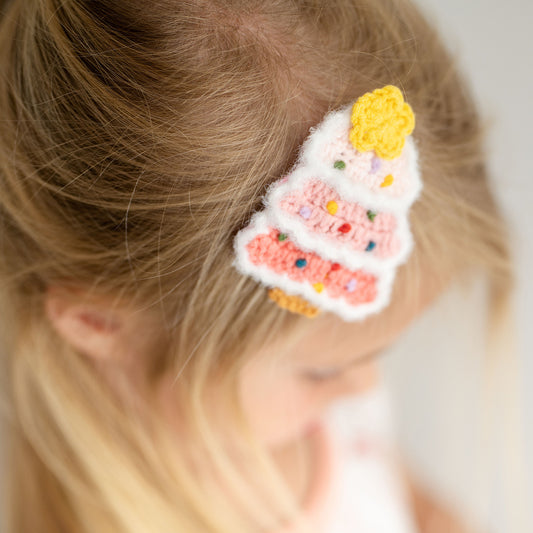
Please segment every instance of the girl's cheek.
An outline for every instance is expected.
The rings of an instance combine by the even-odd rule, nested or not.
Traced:
[[[259,379],[243,383],[241,390],[241,397],[244,410],[252,428],[262,441],[271,446],[281,445],[301,436],[315,421],[325,403],[324,391],[319,390],[315,387],[309,387],[300,380],[289,377],[281,378],[275,382],[267,382]]]
[[[324,408],[338,400],[344,397],[362,394],[375,387],[379,381],[380,377],[380,367],[376,361],[371,361],[365,364],[355,367],[337,376],[320,380],[308,380],[308,386],[315,395],[319,395],[320,400]]]
[[[372,362],[348,371],[338,378],[316,382],[308,380],[293,372],[281,371],[277,372],[258,366],[251,366],[243,373],[241,383],[241,399],[245,413],[252,428],[262,441],[270,445],[279,445],[301,436],[310,428],[330,405],[344,397],[361,393],[375,386],[378,376],[377,365]]]

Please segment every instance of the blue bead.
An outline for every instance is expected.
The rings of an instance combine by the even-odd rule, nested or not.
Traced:
[[[367,246],[365,250],[366,251],[371,251],[375,248],[376,244],[374,241],[370,241]]]
[[[306,259],[298,259],[296,262],[296,266],[300,268],[306,267],[307,263]]]

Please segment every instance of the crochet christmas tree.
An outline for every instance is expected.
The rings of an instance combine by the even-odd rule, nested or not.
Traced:
[[[317,315],[321,309],[336,313],[347,321],[359,320],[380,310],[388,304],[397,266],[406,261],[413,245],[408,218],[408,210],[422,189],[418,166],[418,152],[411,134],[414,128],[414,114],[397,87],[387,86],[364,95],[353,104],[328,114],[310,134],[302,145],[297,162],[288,174],[271,185],[263,199],[265,208],[254,214],[247,226],[239,231],[234,240],[235,255],[234,266],[241,272],[252,277],[269,288],[269,297],[282,307],[310,317]]]

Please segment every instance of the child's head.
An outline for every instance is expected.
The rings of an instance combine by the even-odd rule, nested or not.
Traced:
[[[312,375],[376,353],[390,343],[450,280],[478,267],[486,269],[497,294],[507,291],[510,277],[504,226],[492,197],[483,162],[479,119],[467,88],[434,32],[410,2],[387,0],[284,1],[155,1],[147,8],[140,0],[13,0],[6,11],[0,31],[0,85],[1,273],[5,355],[16,422],[13,433],[20,447],[18,469],[31,464],[29,475],[16,481],[29,494],[39,479],[69,504],[42,505],[41,531],[60,520],[82,522],[85,515],[102,531],[220,531],[235,518],[224,504],[223,477],[235,495],[247,493],[216,437],[229,423],[224,416],[233,413],[232,432],[243,433],[237,421],[240,404],[263,444],[280,444],[295,437],[333,398],[368,387],[375,375],[369,358],[336,381],[322,381]],[[264,287],[233,269],[233,237],[261,205],[261,196],[294,162],[301,142],[326,113],[386,83],[399,86],[416,114],[423,192],[409,215],[416,246],[408,262],[399,268],[389,308],[361,323],[345,323],[330,313],[311,319],[282,310],[269,299]],[[117,389],[131,392],[130,377],[135,391],[156,392],[175,415],[180,436],[171,468],[163,448],[150,452],[163,434],[156,411],[114,396]],[[250,482],[245,523],[257,523],[273,509],[255,507],[265,489]],[[190,463],[217,482],[203,484],[186,466]],[[14,523],[35,527],[28,514],[14,512]],[[142,497],[147,507],[127,506],[132,496]],[[202,490],[211,491],[210,509],[203,509]],[[286,419],[277,418],[286,405]]]

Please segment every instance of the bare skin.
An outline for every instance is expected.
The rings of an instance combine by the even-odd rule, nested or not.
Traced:
[[[271,346],[257,353],[243,369],[240,378],[239,392],[245,412],[255,432],[266,443],[286,480],[300,502],[304,502],[314,479],[314,447],[307,431],[329,404],[344,396],[358,394],[374,386],[380,378],[376,359],[440,293],[444,286],[428,274],[413,288],[401,283],[395,290],[392,302],[383,312],[358,323],[346,323],[331,314],[315,320],[311,332],[291,351],[283,351],[283,357],[275,356],[279,347]],[[49,293],[46,305],[48,316],[60,334],[91,359],[112,380],[113,370],[122,366],[131,376],[132,382],[142,383],[146,333],[144,321],[131,312],[114,309],[111,316],[107,302],[89,302],[53,287]],[[406,474],[406,482],[410,488],[414,513],[419,522],[421,533],[467,533],[457,520]],[[179,419],[172,387],[173,375],[160,382],[158,393],[162,410],[177,428]]]

